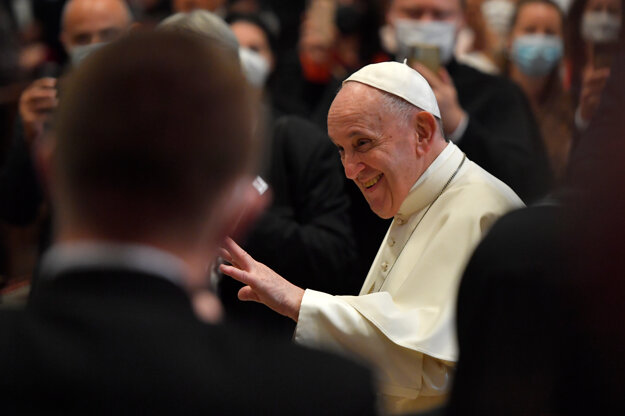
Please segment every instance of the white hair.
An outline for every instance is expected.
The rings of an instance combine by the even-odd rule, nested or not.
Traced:
[[[381,108],[382,110],[394,115],[403,123],[410,124],[412,121],[415,114],[424,110],[410,103],[402,98],[382,90],[378,90],[382,96],[382,101]],[[444,136],[442,120],[435,116],[441,135]]]
[[[193,10],[195,11],[177,13],[165,19],[159,24],[158,28],[186,31],[202,36],[215,41],[238,56],[239,44],[236,37],[226,22],[215,14],[205,10]]]

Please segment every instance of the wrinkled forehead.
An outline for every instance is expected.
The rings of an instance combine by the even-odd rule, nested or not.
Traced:
[[[394,123],[394,115],[389,113],[384,104],[383,97],[383,93],[375,88],[355,81],[346,82],[335,98],[330,108],[327,120],[328,132],[331,138],[339,138],[345,131],[357,126],[373,131],[383,131],[387,125]]]
[[[464,9],[465,0],[392,0],[388,12],[389,16],[408,18],[419,18],[419,15],[427,12],[435,14],[456,14],[461,13]]]
[[[331,105],[328,115],[328,119],[338,114],[343,116],[343,113],[357,113],[377,108],[379,109],[379,104],[382,94],[380,91],[375,88],[356,81],[350,81],[344,83],[342,87],[337,94]]]
[[[99,30],[104,27],[124,27],[129,25],[132,20],[128,7],[121,0],[74,0],[66,5],[63,16],[63,30],[70,32],[76,30]]]

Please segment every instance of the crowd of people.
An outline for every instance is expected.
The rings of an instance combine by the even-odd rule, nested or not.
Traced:
[[[622,383],[625,308],[620,304],[625,201],[618,190],[624,184],[625,119],[620,114],[625,95],[625,56],[623,0],[47,0],[12,0],[0,4],[0,222],[13,228],[38,223],[39,246],[26,305],[0,309],[0,406],[10,414],[73,413],[357,414],[581,414],[625,411]],[[16,248],[0,235],[0,285],[6,283],[6,260]]]

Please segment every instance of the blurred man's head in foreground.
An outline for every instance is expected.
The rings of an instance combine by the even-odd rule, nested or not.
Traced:
[[[131,35],[104,47],[88,57],[63,86],[63,95],[55,123],[54,150],[48,161],[59,241],[69,241],[88,237],[119,242],[145,243],[184,250],[191,246],[205,243],[216,245],[220,234],[227,233],[242,209],[241,182],[250,168],[254,146],[252,142],[250,119],[251,108],[246,85],[237,60],[201,37],[180,32],[158,32]]]

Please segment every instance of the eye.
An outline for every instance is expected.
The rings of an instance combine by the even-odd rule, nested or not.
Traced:
[[[360,138],[362,139],[357,139],[355,142],[355,148],[359,148],[360,149],[368,145],[371,141],[370,139]]]
[[[73,37],[73,43],[77,45],[84,45],[88,44],[91,40],[91,35],[87,33],[79,33]]]

